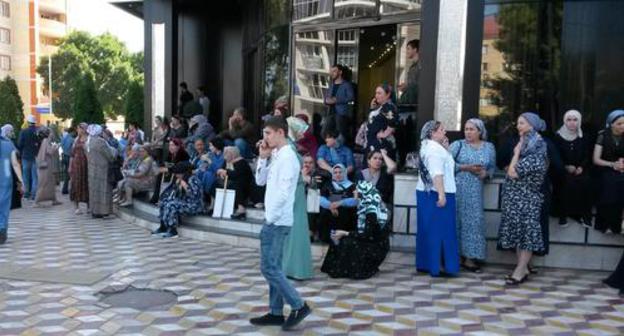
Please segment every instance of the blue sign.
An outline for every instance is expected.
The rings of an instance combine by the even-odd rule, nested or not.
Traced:
[[[38,113],[41,114],[49,114],[50,112],[50,108],[48,107],[42,107],[38,106],[35,108]]]

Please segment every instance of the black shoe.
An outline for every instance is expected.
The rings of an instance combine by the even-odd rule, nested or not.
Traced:
[[[592,220],[592,216],[590,214],[589,216],[585,216],[581,218],[581,222],[584,227],[588,228],[592,228],[593,226]]]
[[[100,219],[104,218],[104,215],[92,214],[92,217],[96,219]]]
[[[286,331],[291,330],[296,326],[311,313],[310,307],[304,301],[304,305],[301,309],[291,311],[287,319],[282,326],[282,330]]]
[[[158,234],[162,234],[168,231],[165,225],[161,223],[158,229],[155,230],[150,233],[154,235]]]
[[[562,227],[567,227],[568,225],[568,223],[567,218],[563,217],[562,217],[560,218],[559,219],[559,225]]]
[[[252,325],[261,326],[280,326],[284,324],[284,316],[280,315],[273,315],[269,313],[259,317],[253,318],[249,320]]]
[[[6,242],[7,238],[7,230],[0,230],[0,245],[4,244]]]
[[[164,238],[173,238],[178,236],[178,232],[177,232],[176,228],[171,228],[161,236]]]
[[[230,218],[236,220],[246,220],[246,212],[240,212],[242,213],[238,213],[232,214]]]

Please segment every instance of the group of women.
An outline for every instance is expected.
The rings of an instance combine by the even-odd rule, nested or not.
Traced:
[[[529,112],[520,115],[516,123],[517,134],[501,152],[504,158],[499,159],[499,164],[506,174],[502,189],[501,218],[498,235],[498,249],[516,251],[517,262],[514,269],[504,280],[509,285],[517,285],[527,280],[533,270],[530,263],[534,254],[542,255],[548,252],[548,220],[550,200],[548,173],[558,159],[565,174],[553,174],[554,203],[553,210],[559,216],[561,225],[566,225],[569,217],[587,226],[592,226],[592,192],[597,192],[595,228],[603,232],[621,232],[623,222],[622,213],[624,206],[624,110],[616,110],[609,114],[606,127],[598,136],[591,156],[591,146],[581,129],[581,113],[572,110],[565,113],[562,126],[557,133],[553,143],[540,135],[546,128],[545,122],[536,114]],[[443,125],[437,121],[428,121],[421,130],[420,170],[417,192],[418,205],[416,266],[418,270],[428,272],[433,276],[456,275],[461,267],[472,272],[481,272],[479,265],[486,257],[485,226],[483,208],[483,181],[492,175],[497,161],[494,146],[486,141],[488,132],[480,119],[469,119],[464,126],[465,138],[449,145]],[[612,276],[607,282],[612,285],[615,281],[624,289],[624,256],[619,268],[619,281]],[[598,190],[592,190],[590,171],[592,167],[590,161],[598,169]]]

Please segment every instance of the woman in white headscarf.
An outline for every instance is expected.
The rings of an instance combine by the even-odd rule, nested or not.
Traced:
[[[117,154],[115,149],[110,147],[102,135],[103,130],[101,126],[93,124],[88,126],[87,131],[89,135],[87,142],[88,180],[89,196],[89,207],[94,218],[101,218],[112,213],[112,186],[109,180],[109,165],[113,163]]]
[[[37,165],[38,183],[35,201],[35,207],[41,207],[41,202],[48,201],[52,201],[52,205],[58,205],[62,203],[56,200],[56,181],[55,176],[57,165],[54,164],[55,160],[58,160],[59,151],[58,153],[59,146],[54,142],[55,138],[54,132],[52,132],[48,127],[44,127],[39,130],[41,137],[45,137],[40,145],[38,154],[36,159]]]
[[[565,169],[565,174],[553,176],[553,213],[560,218],[558,223],[562,226],[568,226],[567,218],[571,218],[587,227],[591,227],[592,220],[591,211],[592,202],[591,198],[589,170],[591,155],[591,145],[588,140],[583,134],[581,127],[582,121],[582,114],[576,110],[568,110],[563,117],[563,124],[554,137],[554,143],[562,159]]]

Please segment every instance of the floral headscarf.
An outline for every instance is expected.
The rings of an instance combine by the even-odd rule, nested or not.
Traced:
[[[381,198],[381,196],[376,188],[369,182],[363,180],[359,182],[356,187],[359,196],[359,200],[357,212],[358,216],[357,229],[360,233],[364,232],[366,223],[366,215],[370,213],[374,213],[381,228],[384,228],[388,220],[388,210],[383,205]]]

